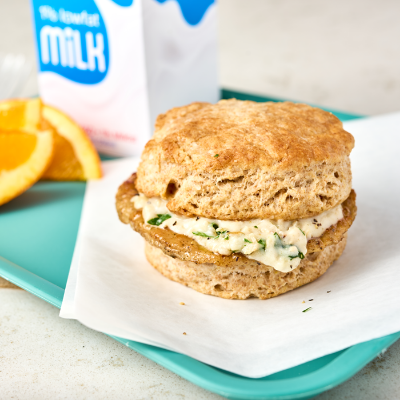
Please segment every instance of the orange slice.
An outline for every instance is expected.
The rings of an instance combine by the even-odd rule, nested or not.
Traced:
[[[39,98],[33,99],[17,99],[0,102],[0,130],[38,129],[41,121],[41,110],[42,104]]]
[[[100,161],[98,154],[84,130],[66,115],[57,109],[48,105],[44,105],[42,109],[42,115],[45,121],[49,123],[54,130],[54,154],[53,159],[49,167],[42,176],[43,179],[57,180],[64,181],[76,180],[99,179],[102,175]]]
[[[0,205],[6,203],[26,190],[35,183],[39,179],[50,163],[52,157],[53,147],[53,134],[51,130],[42,131],[31,129],[17,130],[13,128],[8,130],[0,130]],[[7,118],[0,118],[1,123],[5,126]],[[11,121],[8,126],[12,125]]]

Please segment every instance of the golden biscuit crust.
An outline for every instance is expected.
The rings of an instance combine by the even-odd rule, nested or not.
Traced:
[[[198,264],[210,263],[222,267],[234,267],[238,265],[251,267],[266,266],[259,262],[251,259],[240,253],[232,254],[228,256],[214,253],[198,244],[195,240],[184,235],[176,233],[168,229],[164,229],[146,224],[143,219],[141,210],[135,209],[131,200],[133,196],[138,194],[135,184],[137,179],[136,174],[132,174],[132,176],[119,187],[116,197],[116,206],[119,217],[122,222],[129,225],[136,231],[141,234],[144,238],[151,246],[159,248],[167,255],[173,258]],[[343,204],[343,210],[344,218],[324,232],[321,237],[309,240],[307,244],[307,254],[324,251],[328,247],[337,244],[342,241],[355,218],[357,210],[355,202],[356,196],[353,190],[350,195]]]
[[[167,207],[174,213],[190,216],[196,215],[226,220],[267,219],[296,219],[314,216],[343,202],[349,195],[351,188],[351,175],[349,155],[354,145],[354,140],[351,134],[343,130],[341,121],[330,113],[304,104],[242,101],[232,100],[222,100],[216,104],[196,103],[183,107],[173,109],[158,117],[154,137],[146,144],[138,170],[137,188],[148,197],[161,197],[169,200]]]
[[[212,264],[198,264],[173,258],[165,254],[161,249],[152,246],[146,242],[145,251],[148,262],[167,278],[190,287],[199,292],[228,299],[244,299],[255,297],[266,299],[274,297],[313,281],[325,273],[335,260],[339,258],[346,246],[347,234],[342,241],[337,244],[328,247],[320,252],[307,255],[296,269],[288,273],[283,273],[275,270],[271,267],[263,265],[259,266],[255,265],[239,264],[223,267]]]

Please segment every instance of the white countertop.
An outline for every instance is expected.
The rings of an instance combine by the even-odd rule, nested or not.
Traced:
[[[340,0],[333,2],[314,0],[288,0],[277,2],[273,0],[219,0],[220,8],[220,77],[223,86],[302,101],[362,114],[375,114],[400,110],[400,56],[397,39],[400,35],[400,24],[396,21],[400,11],[400,2],[388,0]],[[58,309],[22,290],[3,288],[0,281],[0,399],[126,399],[213,399],[222,398],[192,384],[101,333],[95,332],[74,321],[58,318]],[[382,356],[369,364],[349,381],[317,397],[322,400],[361,399],[400,399],[400,340]],[[24,53],[34,66],[35,60],[29,4],[28,0],[0,0],[0,53]],[[24,89],[23,95],[35,95],[38,91],[34,72]]]

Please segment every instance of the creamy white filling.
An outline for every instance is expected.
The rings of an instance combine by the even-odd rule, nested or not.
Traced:
[[[131,198],[136,209],[142,209],[142,214],[145,222],[163,228],[167,227],[174,232],[188,236],[212,252],[227,255],[238,252],[272,267],[280,272],[288,272],[296,268],[307,252],[307,240],[321,236],[325,230],[343,218],[342,206],[339,205],[332,209],[324,212],[315,217],[289,221],[261,219],[256,219],[245,221],[229,221],[196,217],[191,218],[174,214],[167,209],[167,201],[160,198],[149,198],[142,194]]]

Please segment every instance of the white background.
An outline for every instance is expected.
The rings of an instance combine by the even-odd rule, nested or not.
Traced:
[[[400,51],[399,47],[400,27],[398,20],[400,13],[400,3],[396,0],[300,0],[219,0],[219,25],[220,81],[222,86],[291,99],[368,115],[400,110]],[[33,41],[29,0],[0,0],[0,53],[22,52],[36,64]],[[37,94],[36,78],[33,73],[24,91],[25,96]]]

